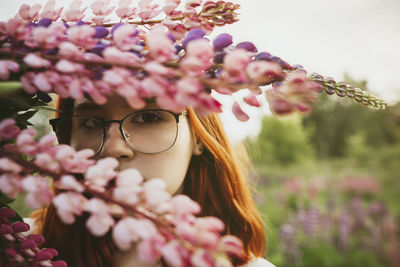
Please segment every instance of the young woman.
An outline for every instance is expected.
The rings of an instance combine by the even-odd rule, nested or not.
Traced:
[[[113,95],[105,105],[99,106],[88,100],[73,102],[74,101],[61,99],[58,104],[58,108],[63,111],[53,123],[60,143],[69,143],[77,149],[90,147],[97,152],[96,157],[113,157],[119,160],[121,170],[127,168],[137,168],[145,179],[160,178],[165,180],[168,192],[172,194],[186,194],[202,206],[202,216],[211,215],[220,218],[226,225],[225,233],[235,235],[243,241],[246,258],[245,266],[274,266],[263,259],[266,244],[262,220],[255,207],[244,176],[234,155],[218,115],[212,114],[206,117],[199,116],[191,107],[179,114],[160,109],[156,104],[149,101],[143,110],[132,110],[121,96]],[[149,266],[137,260],[135,248],[121,253],[113,244],[110,234],[100,238],[91,235],[85,227],[86,216],[82,216],[72,225],[64,225],[57,216],[54,207],[52,205],[35,217],[38,230],[46,239],[44,246],[56,248],[59,252],[59,258],[64,260],[71,266],[115,266],[119,267],[132,266]]]

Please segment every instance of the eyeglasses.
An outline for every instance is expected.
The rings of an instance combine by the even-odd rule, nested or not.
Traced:
[[[179,114],[174,113],[166,110],[158,109],[148,109],[150,110],[137,111],[129,114],[120,120],[105,120],[83,115],[75,115],[70,117],[53,119],[49,121],[58,136],[65,135],[69,136],[69,144],[76,149],[80,149],[89,148],[93,150],[98,154],[103,148],[105,142],[107,130],[107,126],[112,123],[118,123],[120,132],[128,145],[136,151],[143,153],[150,154],[161,153],[171,148],[176,142],[178,131],[179,116],[188,114],[186,110]]]

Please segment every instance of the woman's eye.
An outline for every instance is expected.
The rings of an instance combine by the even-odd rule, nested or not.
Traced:
[[[149,124],[154,123],[155,123],[161,120],[161,117],[156,114],[152,112],[142,112],[144,113],[137,114],[131,119],[131,123]]]
[[[89,129],[95,128],[99,127],[99,123],[96,120],[88,118],[82,118],[79,123],[79,127]]]

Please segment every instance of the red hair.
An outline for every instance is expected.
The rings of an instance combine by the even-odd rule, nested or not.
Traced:
[[[209,215],[218,217],[225,223],[226,227],[224,234],[233,234],[242,240],[247,261],[252,257],[263,257],[266,244],[263,223],[252,199],[246,180],[235,156],[218,115],[214,114],[205,117],[197,115],[192,108],[188,108],[188,117],[192,132],[196,136],[201,140],[205,147],[201,155],[192,157],[184,182],[184,193],[200,204],[202,208],[201,216]],[[64,225],[57,216],[55,208],[51,206],[35,215],[40,232],[46,239],[44,246],[55,248],[59,251],[60,258],[72,266],[114,266],[113,255],[116,248],[111,240],[110,233],[100,238],[92,236],[85,227],[86,216],[79,217],[73,225]],[[64,99],[58,102],[58,109],[71,113],[73,107],[72,102],[67,103]],[[245,262],[237,262],[241,264]]]

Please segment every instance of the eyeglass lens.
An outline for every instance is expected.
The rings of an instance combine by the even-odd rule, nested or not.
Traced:
[[[151,110],[133,113],[124,119],[121,126],[124,137],[128,144],[136,150],[145,153],[156,153],[164,151],[170,148],[175,142],[177,135],[177,123],[173,114],[167,111],[159,110]],[[97,152],[101,149],[103,142],[107,142],[106,135],[104,139],[104,130],[102,122],[94,118],[83,116],[76,116],[69,119],[61,120],[59,124],[57,125],[58,129],[71,129],[71,136],[70,143],[76,150],[89,148]]]

